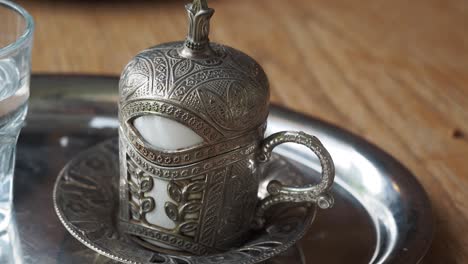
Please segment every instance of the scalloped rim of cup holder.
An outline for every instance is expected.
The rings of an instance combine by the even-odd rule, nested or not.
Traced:
[[[80,153],[70,160],[57,177],[53,193],[53,199],[55,210],[61,222],[72,236],[89,248],[100,254],[124,263],[141,264],[157,263],[162,264],[192,264],[217,263],[221,261],[226,264],[250,264],[262,262],[282,253],[294,245],[305,234],[315,218],[316,210],[316,205],[280,204],[267,212],[267,221],[264,228],[253,232],[251,238],[242,246],[225,252],[212,255],[202,256],[178,255],[152,251],[140,246],[130,237],[119,232],[117,225],[119,171],[118,139],[111,139]],[[273,180],[277,177],[294,179],[290,184],[300,184],[300,175],[289,162],[275,154],[273,160],[263,168],[264,179]],[[284,177],[293,173],[296,177]]]

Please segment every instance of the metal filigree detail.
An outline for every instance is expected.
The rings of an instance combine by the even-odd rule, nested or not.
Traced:
[[[128,159],[127,161],[128,173],[128,183],[130,195],[129,196],[129,204],[131,213],[133,218],[135,219],[144,221],[145,215],[155,209],[155,203],[153,198],[145,195],[148,192],[152,190],[153,186],[153,179],[137,167],[135,163]]]
[[[183,248],[194,254],[206,254],[214,249],[193,242],[181,240],[179,236],[164,233],[127,222],[119,222],[120,228],[116,225],[115,216],[119,189],[117,144],[117,140],[110,140],[78,155],[68,163],[57,178],[53,196],[55,210],[61,221],[69,232],[82,243],[93,250],[117,261],[125,263],[142,264],[149,264],[153,263],[166,264],[182,263],[187,264],[205,264],[221,262],[225,264],[251,264],[263,261],[283,252],[290,247],[303,236],[313,220],[315,213],[314,207],[305,207],[301,205],[289,205],[269,211],[269,221],[263,231],[258,234],[254,240],[250,240],[243,246],[221,253],[205,256],[185,256],[159,253],[139,247],[120,230],[126,230],[126,232]],[[283,164],[279,173],[288,174],[289,168]]]
[[[174,202],[169,201],[165,203],[165,211],[168,217],[177,224],[174,232],[191,237],[195,237],[195,232],[199,225],[200,213],[202,206],[203,193],[206,186],[206,177],[204,176],[192,178],[191,180],[179,181],[171,181],[168,185],[168,193],[170,197]]]
[[[257,199],[258,178],[250,162],[255,158],[259,147],[256,143],[195,163],[184,166],[171,167],[159,166],[149,161],[143,156],[127,141],[122,141],[121,151],[126,152],[127,168],[130,173],[134,170],[133,166],[137,167],[140,173],[144,173],[144,175],[168,181],[167,192],[171,200],[165,202],[163,209],[168,218],[175,222],[175,228],[171,229],[162,228],[155,224],[147,222],[144,217],[138,218],[125,218],[125,214],[121,214],[125,233],[156,240],[194,254],[204,254],[222,249],[226,249],[245,240],[250,229],[250,223],[255,212],[255,206]],[[121,202],[123,211],[127,204],[131,209],[133,201],[131,194],[127,199],[123,194]],[[189,247],[181,247],[178,241],[186,241],[199,246]],[[178,239],[167,240],[163,240],[162,234],[176,236]],[[226,190],[231,184],[235,187],[230,191]],[[130,180],[125,186],[133,187]],[[202,247],[207,250],[201,251]]]
[[[254,143],[245,147],[225,153],[203,161],[184,166],[174,167],[169,167],[159,166],[149,161],[135,150],[129,143],[126,147],[129,158],[143,171],[154,177],[167,180],[184,179],[190,178],[202,174],[206,173],[214,169],[230,165],[231,164],[247,158],[252,158],[258,148],[258,144]]]

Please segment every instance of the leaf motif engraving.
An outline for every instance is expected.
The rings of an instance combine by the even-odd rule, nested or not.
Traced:
[[[129,189],[132,194],[134,195],[139,193],[139,190],[136,184],[131,181],[129,181],[128,184]]]
[[[179,187],[178,185],[173,182],[170,182],[168,185],[168,193],[171,199],[172,199],[176,202],[179,203],[182,201],[182,192]]]
[[[138,220],[142,219],[141,218],[140,209],[141,208],[132,201],[130,201],[129,204],[130,210],[133,217],[134,218]]]
[[[184,233],[188,233],[193,231],[197,229],[197,227],[198,223],[194,221],[188,221],[183,223],[179,226],[179,228],[180,232]]]
[[[142,177],[140,184],[140,191],[146,193],[144,192],[149,192],[153,187],[153,182],[152,178],[147,176],[148,177]]]
[[[146,197],[145,194],[152,189],[154,184],[152,178],[139,169],[137,169],[135,164],[127,158],[127,164],[129,176],[128,184],[129,190],[129,200],[130,212],[133,218],[140,220],[145,217],[145,214],[152,211],[155,207],[155,203],[153,197]]]
[[[206,190],[206,176],[198,176],[188,180],[173,180],[168,183],[167,189],[169,196],[173,201],[168,201],[164,203],[164,208],[166,216],[175,223],[175,227],[174,232],[184,236],[191,237],[195,236],[194,232],[198,227],[201,215],[203,194]]]
[[[194,182],[188,185],[184,188],[184,193],[195,193],[202,192],[205,188],[205,183],[203,182]]]
[[[153,210],[155,206],[154,200],[152,198],[146,197],[142,199],[141,200],[141,210],[144,214],[145,213],[149,212]]]
[[[168,202],[166,202],[165,205],[165,210],[166,214],[169,218],[175,222],[178,222],[180,217],[179,216],[178,208],[177,207],[174,203]]]
[[[192,202],[186,203],[186,204],[182,206],[181,211],[182,215],[183,214],[198,212],[201,208],[201,203],[196,201],[194,201]]]

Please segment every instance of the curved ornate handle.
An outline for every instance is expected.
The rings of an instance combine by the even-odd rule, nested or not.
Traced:
[[[256,213],[255,221],[255,225],[263,226],[264,220],[264,214],[267,209],[276,204],[285,202],[304,203],[316,203],[320,208],[325,209],[332,207],[334,202],[333,198],[328,192],[334,182],[335,170],[333,161],[329,153],[317,138],[303,132],[294,132],[286,131],[273,134],[264,140],[262,144],[260,156],[258,158],[259,162],[268,162],[275,147],[281,144],[290,142],[304,145],[314,152],[319,158],[322,168],[322,175],[320,183],[314,185],[310,185],[302,187],[291,187],[283,186],[279,181],[271,181],[268,185],[267,189],[269,194],[266,198],[261,201]]]

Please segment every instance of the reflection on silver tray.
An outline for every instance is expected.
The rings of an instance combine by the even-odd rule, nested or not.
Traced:
[[[207,263],[244,264],[257,263],[282,253],[292,246],[303,236],[315,217],[315,207],[309,207],[291,204],[276,207],[268,212],[266,225],[264,229],[253,233],[248,242],[242,247],[233,249],[227,252],[206,256],[179,256],[153,252],[137,245],[127,236],[119,231],[117,225],[119,168],[118,149],[118,140],[107,141],[79,154],[69,162],[61,172],[57,179],[54,191],[54,204],[57,214],[64,225],[73,236],[85,245],[97,252],[108,257],[125,263],[146,264],[154,263],[167,264],[203,264]],[[267,175],[268,180],[279,180],[289,185],[304,184],[304,178],[288,163],[283,159],[277,156],[265,166],[262,175]]]
[[[318,136],[335,159],[336,181],[332,191],[335,198],[335,208],[318,212],[316,220],[306,235],[284,256],[275,257],[268,262],[276,264],[323,263],[416,263],[422,258],[429,246],[432,238],[433,220],[427,197],[413,175],[392,157],[362,139],[343,130],[318,120],[273,106],[269,119],[270,131],[301,130]],[[15,204],[17,227],[15,243],[22,250],[15,250],[16,258],[26,263],[49,264],[86,263],[113,263],[109,259],[100,256],[77,241],[64,229],[54,212],[51,195],[56,176],[66,163],[79,152],[117,135],[116,103],[118,78],[109,77],[71,76],[46,76],[32,77],[30,113],[25,127],[19,140],[17,166],[15,180]],[[317,160],[308,158],[313,154],[299,147],[286,145],[276,150],[302,170],[311,182],[319,178],[319,165]]]

